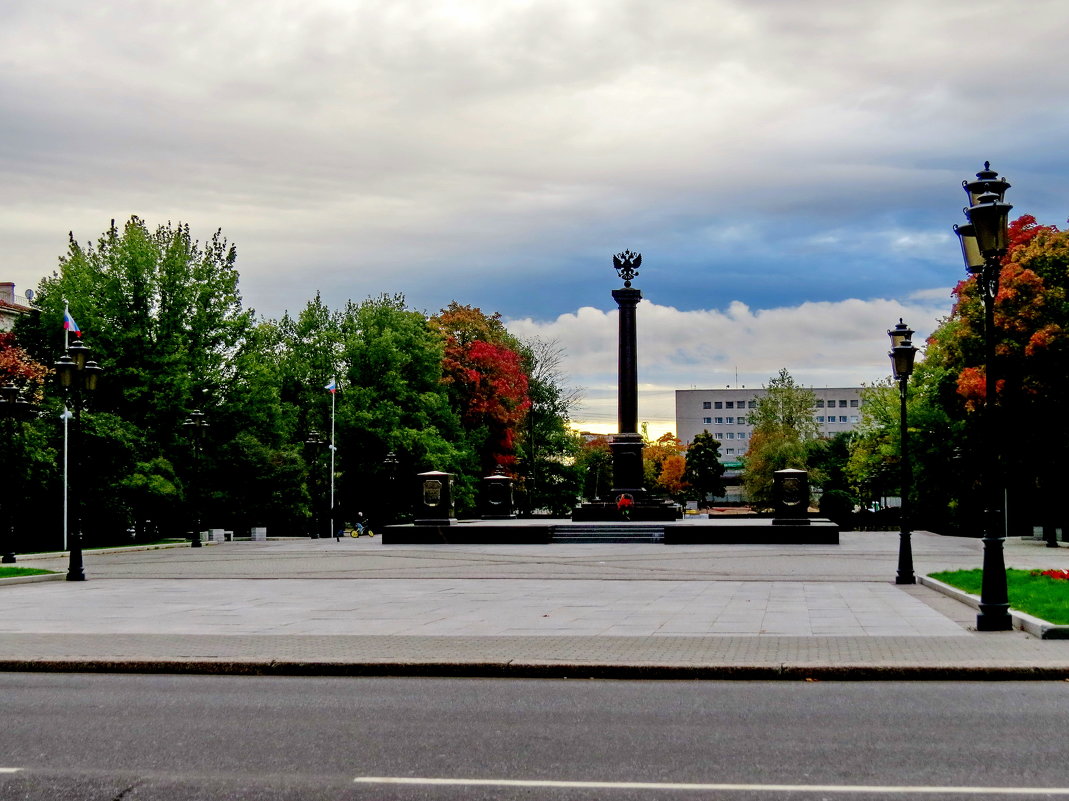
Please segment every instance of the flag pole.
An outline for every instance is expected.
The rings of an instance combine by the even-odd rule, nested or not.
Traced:
[[[62,550],[67,552],[68,548],[69,512],[68,443],[70,413],[65,404],[62,416],[63,422],[63,531],[62,538],[63,546]],[[69,353],[69,328],[67,324],[69,317],[69,301],[63,297],[64,307],[64,353]]]
[[[68,490],[68,427],[70,416],[69,410],[64,404],[64,411],[61,416],[63,420],[63,546],[62,551],[68,551],[68,499],[69,495]]]
[[[332,403],[331,426],[331,442],[330,446],[331,454],[330,499],[331,513],[331,531],[335,534],[336,540],[340,541],[338,531],[335,527],[334,515],[335,505],[335,462],[336,451],[335,438],[335,421],[336,393],[333,389],[331,392]],[[331,383],[336,385],[333,379]]]

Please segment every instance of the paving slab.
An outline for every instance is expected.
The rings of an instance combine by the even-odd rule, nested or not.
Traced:
[[[561,675],[669,677],[1008,678],[1069,678],[1069,642],[1041,640],[1021,632],[977,633],[973,609],[926,586],[893,584],[899,536],[892,533],[844,534],[839,546],[694,546],[575,544],[540,546],[392,546],[365,539],[220,544],[212,548],[86,555],[87,582],[49,582],[0,587],[0,669],[106,670],[425,675]],[[980,566],[979,541],[918,533],[913,538],[917,572]],[[1026,568],[1069,567],[1069,549],[1046,549],[1042,543],[1008,540],[1007,565]],[[27,566],[63,569],[60,556],[20,559]]]

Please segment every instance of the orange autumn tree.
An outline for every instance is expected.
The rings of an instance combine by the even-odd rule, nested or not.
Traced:
[[[19,387],[21,391],[39,397],[44,381],[49,372],[49,368],[33,359],[24,349],[15,343],[15,336],[12,331],[0,332],[0,385],[12,383]]]
[[[674,497],[680,497],[689,484],[684,478],[686,463],[683,444],[673,433],[668,432],[653,442],[647,443],[643,449],[643,459],[646,482],[648,487]]]
[[[431,320],[431,324],[439,330],[444,339],[443,380],[460,415],[469,443],[479,462],[479,468],[488,473],[499,465],[515,465],[517,440],[530,406],[528,391],[529,380],[524,368],[521,343],[506,330],[498,313],[486,315],[478,308],[458,304],[454,301]]]
[[[999,291],[995,299],[995,344],[996,410],[1002,431],[1013,436],[1001,445],[1004,479],[1017,496],[1009,506],[1030,514],[1030,506],[1048,496],[1069,447],[1069,421],[1064,413],[1064,400],[1069,390],[1069,245],[1069,233],[1054,226],[1040,224],[1029,214],[1010,223],[1010,243],[1001,266]],[[976,440],[981,428],[968,422],[986,406],[983,292],[976,277],[970,276],[955,287],[956,302],[950,315],[931,336],[926,353],[927,372],[940,371],[947,379],[942,386],[933,386],[930,393],[951,417],[965,422],[966,450],[974,453],[995,444]],[[1027,421],[1026,425],[1014,426],[1016,421]]]

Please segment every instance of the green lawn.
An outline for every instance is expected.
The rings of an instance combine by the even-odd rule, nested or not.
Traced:
[[[53,573],[54,571],[32,568],[28,568],[3,566],[0,569],[0,578],[5,578],[19,576],[39,575]]]
[[[1069,625],[1069,580],[1056,579],[1040,575],[1036,571],[1008,568],[1006,572],[1008,596],[1011,607],[1054,624]],[[980,568],[972,570],[946,571],[929,574],[935,579],[975,595],[980,595],[982,575]]]

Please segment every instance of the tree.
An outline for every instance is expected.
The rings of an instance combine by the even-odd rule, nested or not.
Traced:
[[[473,509],[476,483],[482,474],[477,452],[470,446],[443,379],[444,337],[421,312],[408,309],[403,295],[384,295],[356,304],[350,303],[342,314],[342,335],[340,359],[345,368],[337,396],[337,412],[342,496],[359,505],[349,511],[373,514],[380,503],[385,475],[384,458],[391,450],[398,456],[401,476],[429,470],[440,470],[456,474],[454,498],[459,509]]]
[[[754,428],[744,463],[743,483],[750,502],[761,508],[769,508],[773,502],[772,494],[773,472],[788,468],[806,469],[808,453],[807,444],[819,436],[819,427],[814,418],[815,396],[811,391],[797,385],[787,370],[783,367],[777,377],[770,379],[764,396],[758,398],[756,407],[749,416]]]
[[[166,224],[153,230],[135,215],[121,229],[113,223],[95,242],[82,245],[71,235],[67,252],[60,260],[58,271],[41,282],[35,302],[41,313],[20,318],[15,329],[18,341],[33,357],[50,364],[62,349],[65,300],[105,372],[84,425],[94,461],[92,470],[86,470],[84,498],[93,495],[99,500],[85,508],[84,522],[89,540],[126,530],[132,516],[145,507],[148,487],[162,498],[173,467],[182,478],[190,475],[189,447],[180,434],[182,422],[193,408],[206,407],[209,412],[226,398],[235,380],[234,355],[240,351],[251,328],[252,312],[243,309],[237,287],[236,250],[218,231],[203,245],[192,237],[189,226]],[[39,423],[47,428],[52,447],[59,447],[52,408]],[[146,468],[143,482],[134,479],[138,464]],[[185,491],[181,480],[171,485],[176,493]]]
[[[564,352],[559,342],[534,338],[521,343],[525,370],[528,377],[528,397],[530,404],[516,444],[516,452],[523,455],[523,463],[520,468],[527,509],[548,509],[556,516],[566,516],[574,507],[580,493],[581,471],[576,464],[582,440],[570,427],[570,414],[579,397],[579,389],[568,387],[561,368]]]
[[[701,503],[713,496],[721,496],[727,491],[723,480],[724,466],[720,460],[720,443],[707,430],[696,435],[686,450],[685,470],[683,478],[689,486],[687,492],[688,497]]]
[[[605,436],[597,436],[583,443],[575,460],[575,464],[582,476],[583,496],[589,500],[606,500],[614,484],[612,458],[609,438]]]
[[[528,396],[529,382],[522,354],[522,344],[506,330],[498,314],[486,315],[478,308],[459,305],[454,301],[431,320],[444,339],[443,378],[454,406],[458,409],[470,445],[479,456],[481,467],[487,474],[498,465],[515,465],[517,441],[531,403]]]
[[[978,280],[970,276],[954,289],[957,300],[950,315],[930,338],[925,362],[940,373],[940,380],[931,400],[959,431],[964,458],[972,460],[992,444],[982,440],[974,418],[985,405],[985,369],[995,370],[997,396],[990,400],[1003,421],[1029,420],[1013,440],[1013,447],[1001,449],[1002,475],[1012,496],[1008,508],[1012,527],[1028,532],[1038,517],[1047,525],[1060,508],[1052,504],[1036,513],[1036,504],[1053,498],[1064,452],[1069,448],[1069,425],[1061,408],[1069,383],[1064,366],[1069,355],[1069,233],[1039,224],[1028,214],[1010,223],[1010,245],[1002,264],[999,291],[995,301],[996,362],[985,365],[982,298]],[[931,454],[944,464],[951,463],[950,443],[943,444],[941,454]],[[957,510],[972,508],[965,498],[958,498]],[[971,520],[958,523],[972,530]],[[943,391],[949,385],[955,392]]]
[[[647,441],[643,449],[643,467],[647,489],[661,492],[673,497],[681,495],[686,486],[683,477],[685,466],[684,449],[681,441],[672,432],[661,435],[654,443]]]

